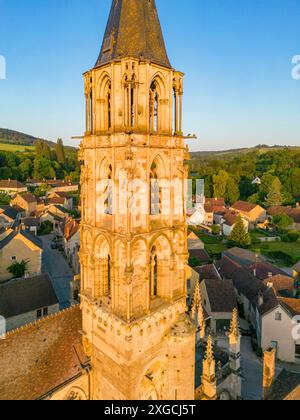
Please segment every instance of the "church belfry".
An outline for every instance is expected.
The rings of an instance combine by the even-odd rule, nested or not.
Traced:
[[[94,399],[134,399],[175,400],[194,399],[195,342],[195,329],[186,313],[186,269],[188,261],[186,216],[185,211],[185,183],[188,172],[184,161],[189,159],[182,132],[183,74],[173,69],[169,61],[154,0],[113,0],[100,54],[95,67],[84,75],[86,106],[86,133],[80,149],[80,158],[82,162],[81,195],[82,218],[81,233],[81,290],[83,321],[83,338],[85,349],[91,358],[91,393]]]

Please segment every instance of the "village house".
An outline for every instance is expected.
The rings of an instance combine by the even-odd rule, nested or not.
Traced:
[[[239,218],[239,214],[235,212],[231,211],[227,211],[222,217],[221,221],[221,225],[223,233],[223,235],[229,237],[237,223]],[[245,228],[248,232],[249,226],[249,222],[244,218],[242,218]]]
[[[46,185],[50,188],[50,192],[64,192],[68,193],[73,192],[77,192],[79,189],[79,185],[80,184],[71,182],[72,181],[59,180],[53,179],[55,180],[36,180],[32,179],[27,181],[27,186],[31,188],[38,188],[42,186],[42,185]]]
[[[225,201],[221,198],[204,198],[201,203],[198,203],[196,207],[188,211],[188,224],[196,226],[212,226],[214,223],[214,216],[216,212],[226,212]]]
[[[66,220],[64,228],[64,234],[63,238],[64,250],[68,261],[73,270],[74,274],[80,274],[80,268],[79,255],[78,255],[80,247],[80,226],[74,219],[70,218]]]
[[[196,284],[197,282],[201,283],[203,280],[208,279],[217,279],[217,280],[221,279],[221,277],[216,268],[214,264],[208,264],[200,266],[192,268],[191,267],[191,272],[188,281],[187,290],[189,302],[191,300],[194,293]]]
[[[213,213],[225,211],[226,210],[226,206],[224,198],[205,198],[205,204],[207,204],[211,208]]]
[[[31,233],[36,236],[38,235],[38,230],[41,224],[40,218],[38,217],[28,217],[21,220],[21,229],[22,229]]]
[[[43,274],[35,276],[19,279],[15,279],[0,285],[0,316],[4,317],[6,321],[6,330],[7,332],[33,322],[46,316],[51,315],[59,311],[59,302],[54,290],[50,279],[47,274]]]
[[[90,398],[90,381],[88,373],[89,359],[85,354],[82,342],[82,315],[79,305],[77,305],[53,315],[41,319],[22,328],[7,333],[5,340],[0,340],[0,400],[51,400],[80,399],[85,400]]]
[[[68,210],[72,210],[73,208],[73,198],[66,193],[64,192],[51,192],[53,193],[49,193],[47,199],[47,204],[50,205],[60,205],[63,207]]]
[[[20,221],[21,218],[23,213],[19,209],[8,206],[0,206],[0,227],[4,227],[5,228],[17,226]]]
[[[231,322],[233,310],[237,307],[235,292],[232,282],[225,280],[213,278],[214,279],[206,279],[201,282],[200,286],[203,306],[208,314],[210,318],[209,326],[212,333],[228,331]]]
[[[222,277],[232,281],[235,291],[239,309],[244,318],[250,323],[256,332],[258,345],[263,351],[271,347],[276,349],[278,359],[290,363],[294,363],[300,358],[300,339],[296,340],[292,333],[295,325],[294,321],[294,317],[300,314],[300,300],[292,297],[284,297],[291,295],[291,287],[292,279],[281,276],[266,280],[264,282],[258,279],[234,260],[225,256],[217,263],[217,267]],[[281,290],[287,286],[288,290]]]
[[[267,262],[256,261],[256,262],[244,267],[248,270],[248,271],[252,273],[255,277],[262,281],[272,278],[275,276],[280,275],[286,276],[286,273],[282,270],[274,265]]]
[[[8,179],[9,180],[0,180],[0,192],[5,193],[11,196],[16,195],[14,194],[19,194],[27,192],[27,187],[20,182],[16,180],[12,180]]]
[[[244,267],[250,266],[261,262],[264,263],[266,262],[266,258],[261,255],[248,250],[237,247],[234,247],[223,251],[223,256],[225,256],[231,259],[239,264]]]
[[[12,276],[7,270],[14,262],[28,261],[27,271],[26,275],[33,275],[41,273],[42,263],[42,254],[43,250],[41,241],[36,237],[30,233],[19,229],[15,230],[9,229],[11,230],[6,231],[4,238],[0,242],[0,282],[8,280],[12,278]]]
[[[38,201],[36,197],[32,194],[30,193],[27,193],[23,194],[17,194],[13,199],[10,204],[13,208],[13,206],[17,206],[23,208],[27,217],[34,215],[37,211],[37,205]]]
[[[267,213],[265,209],[258,205],[247,202],[242,201],[238,201],[231,206],[231,210],[237,213],[247,220],[251,225],[253,225],[260,222],[264,222],[265,221],[267,217]]]

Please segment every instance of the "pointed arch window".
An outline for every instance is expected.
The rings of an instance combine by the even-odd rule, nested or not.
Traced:
[[[150,130],[154,132],[158,132],[159,126],[159,95],[157,83],[155,80],[151,85],[150,92],[150,96],[149,100],[150,102],[149,106],[150,110]]]
[[[86,131],[90,133],[93,131],[93,94],[91,90],[86,97]]]
[[[108,296],[111,296],[111,290],[112,286],[111,281],[111,259],[110,255],[108,255],[107,266],[107,282]]]
[[[105,197],[104,204],[104,213],[108,215],[112,215],[113,211],[113,196],[112,177],[112,165],[109,165],[108,176],[106,182],[107,180],[107,185],[106,185],[104,193]]]
[[[150,276],[150,285],[151,299],[155,299],[158,295],[158,261],[157,257],[156,248],[154,247],[151,253],[151,257],[150,268],[151,271]]]
[[[150,215],[158,215],[162,213],[162,190],[160,186],[159,180],[157,163],[155,162],[154,161],[151,167],[150,180]]]
[[[110,130],[112,125],[111,104],[111,84],[109,81],[107,88],[106,100],[107,116],[107,129]]]

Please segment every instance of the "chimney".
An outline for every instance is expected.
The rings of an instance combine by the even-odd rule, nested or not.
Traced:
[[[268,273],[268,278],[272,278],[273,277],[273,273],[271,272]]]
[[[296,208],[299,208],[300,205],[298,201],[296,204]]]
[[[276,349],[274,348],[270,348],[270,349],[264,352],[264,359],[263,380],[263,399],[266,400],[268,399],[271,393],[276,373]]]
[[[268,282],[267,285],[268,288],[271,289],[273,288],[274,284],[272,282]]]
[[[253,271],[254,278],[255,277],[257,276],[257,271],[256,266]]]

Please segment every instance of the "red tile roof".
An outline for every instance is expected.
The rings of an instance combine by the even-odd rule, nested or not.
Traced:
[[[285,275],[281,275],[279,274],[264,280],[264,284],[268,286],[268,285],[272,285],[272,286],[277,293],[281,291],[293,291],[294,289],[294,279]]]
[[[286,273],[284,271],[277,267],[267,262],[259,262],[259,261],[255,263],[245,267],[248,271],[252,273],[259,279],[263,281],[264,280],[277,275],[284,275],[285,277]]]
[[[25,185],[20,182],[16,180],[0,180],[0,190],[1,188],[10,189],[22,189],[26,188]]]
[[[83,351],[80,332],[82,328],[82,317],[79,305],[60,313],[41,320],[33,324],[7,334],[6,338],[0,341],[0,400],[35,400],[47,395],[55,388],[74,378],[82,373],[82,364],[87,361]]]
[[[243,201],[238,201],[232,205],[232,207],[235,211],[236,210],[248,213],[255,209],[255,208],[259,205]]]

